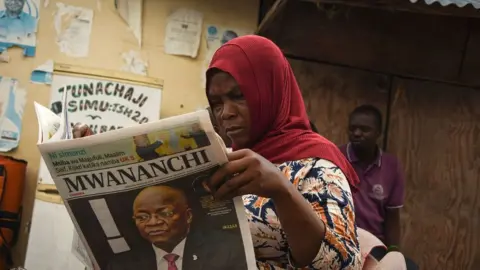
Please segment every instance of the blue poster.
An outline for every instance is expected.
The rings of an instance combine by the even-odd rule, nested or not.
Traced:
[[[36,48],[36,38],[37,26],[39,15],[39,4],[40,0],[0,0],[0,52],[2,52],[8,48],[14,46],[18,46],[24,48],[24,55],[29,56],[34,56]]]
[[[16,79],[5,77],[0,77],[0,152],[7,152],[16,148],[19,143],[22,125],[22,121],[23,113],[26,102],[26,91],[20,88]]]

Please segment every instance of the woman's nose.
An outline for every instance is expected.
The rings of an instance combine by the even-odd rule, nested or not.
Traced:
[[[222,120],[227,120],[235,116],[237,111],[235,103],[232,101],[225,101],[223,105],[222,118]]]

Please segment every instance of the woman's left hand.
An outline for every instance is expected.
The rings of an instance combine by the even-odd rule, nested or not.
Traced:
[[[276,166],[258,154],[248,149],[244,149],[227,154],[229,161],[217,170],[212,176],[208,182],[208,186],[215,198],[221,199],[225,199],[248,194],[252,194],[263,197],[275,199],[288,191],[290,182]]]

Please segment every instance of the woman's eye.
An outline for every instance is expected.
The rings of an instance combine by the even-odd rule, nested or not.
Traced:
[[[212,111],[215,112],[220,112],[222,109],[222,105],[220,104],[212,104]]]
[[[239,91],[238,92],[234,91],[236,92],[232,92],[229,96],[230,98],[235,100],[244,99],[244,97],[243,93]]]

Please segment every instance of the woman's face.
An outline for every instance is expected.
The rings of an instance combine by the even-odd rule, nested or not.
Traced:
[[[247,146],[249,142],[250,130],[251,124],[249,110],[245,99],[237,83],[233,77],[227,73],[223,72],[218,72],[212,76],[209,83],[208,96],[212,111],[220,128],[224,130],[226,134],[232,141],[235,146],[239,148],[243,148]]]

